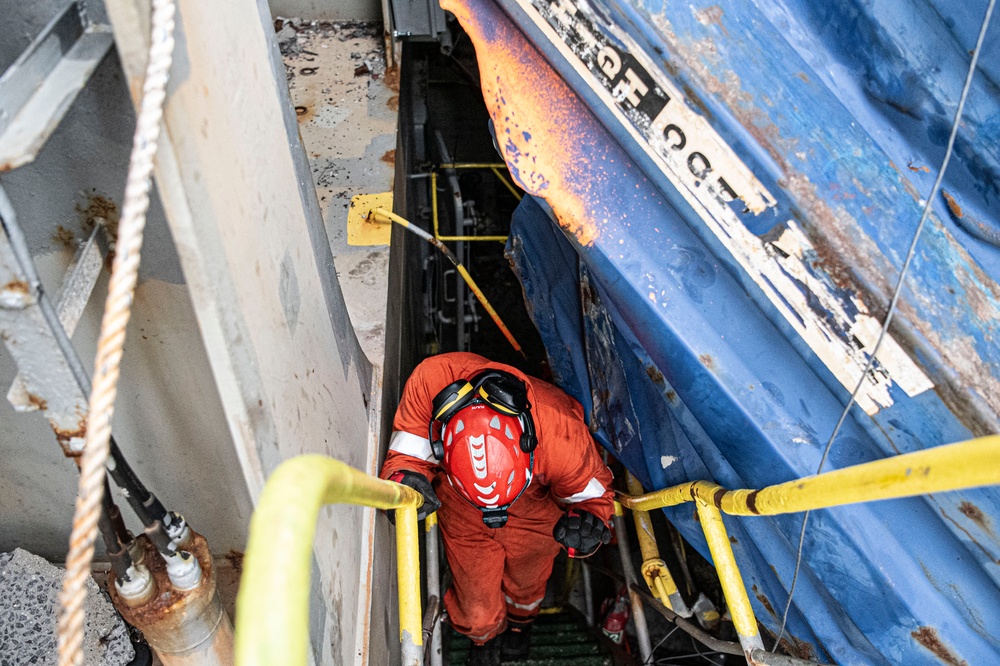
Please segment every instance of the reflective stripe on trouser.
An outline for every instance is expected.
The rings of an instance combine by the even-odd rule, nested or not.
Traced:
[[[522,621],[532,619],[538,612],[559,546],[551,536],[554,524],[562,512],[550,499],[527,501],[516,514],[512,512],[505,527],[493,531],[482,523],[481,514],[445,483],[438,486],[438,495],[442,502],[439,519],[446,554],[453,577],[452,587],[445,593],[444,602],[451,623],[456,630],[478,643],[484,642],[506,629],[508,614],[513,619]]]

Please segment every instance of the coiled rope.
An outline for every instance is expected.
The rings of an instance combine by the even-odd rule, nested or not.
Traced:
[[[59,596],[61,607],[58,623],[58,662],[60,666],[83,666],[84,605],[87,593],[86,583],[90,575],[105,483],[105,465],[110,449],[109,443],[122,353],[135,290],[149,199],[150,182],[160,129],[167,83],[174,45],[175,0],[152,0],[151,25],[151,44],[130,159],[123,206],[108,293],[101,325],[87,419],[86,443],[80,462],[80,477],[63,587]]]

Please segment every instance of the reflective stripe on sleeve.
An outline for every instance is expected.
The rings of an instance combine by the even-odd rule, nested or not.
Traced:
[[[590,480],[584,489],[566,498],[557,497],[558,501],[569,503],[575,503],[597,498],[602,497],[606,491],[602,483],[595,477]]]
[[[422,460],[432,460],[433,454],[428,439],[405,431],[394,431],[390,440],[389,449],[393,451],[418,458]]]

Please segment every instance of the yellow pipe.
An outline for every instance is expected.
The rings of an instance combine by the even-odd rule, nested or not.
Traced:
[[[452,241],[483,241],[506,242],[508,237],[495,235],[496,236],[445,236],[435,235],[438,240],[451,242]]]
[[[506,168],[507,164],[500,162],[502,163],[447,163],[439,165],[438,168],[443,169],[481,169]]]
[[[518,201],[522,201],[522,195],[507,179],[500,170],[501,169],[495,167],[491,169],[493,172]]]
[[[437,171],[432,171],[430,177],[433,230],[435,238],[442,241],[495,241],[506,242],[508,236],[441,236],[439,229],[439,219],[437,189]]]
[[[853,503],[891,499],[989,485],[1000,484],[1000,434],[980,438],[861,464],[756,490],[745,489],[729,491],[707,482],[692,482],[637,497],[621,497],[620,501],[629,508],[647,510],[688,502],[698,497],[732,515],[773,515],[825,508]]]
[[[324,504],[345,503],[384,509],[408,509],[397,513],[397,550],[408,552],[407,562],[419,561],[415,510],[422,504],[422,496],[414,489],[367,475],[339,461],[321,455],[304,455],[285,461],[271,474],[252,517],[237,606],[236,639],[236,663],[240,666],[306,666],[309,641],[309,598],[314,535],[319,510]],[[418,583],[415,595],[406,601],[409,613],[404,617],[401,598],[400,628],[419,640],[421,636]],[[414,587],[400,575],[400,594],[413,594]],[[414,623],[412,605],[417,606]]]
[[[417,509],[415,505],[396,508],[396,533],[397,575],[400,633],[403,664],[422,664],[422,650],[416,649],[423,644],[420,593],[420,566],[418,540]]]
[[[426,231],[414,225],[410,221],[383,208],[376,208],[372,212],[377,222],[395,222],[415,234],[426,240],[439,249],[446,256],[456,269],[480,303],[491,317],[511,345],[522,357],[526,358],[524,351],[488,300],[478,285],[454,253],[438,239]]]
[[[437,171],[431,171],[431,197],[432,209],[433,231],[435,238],[439,238],[439,217],[438,210],[437,187]]]
[[[730,544],[720,511],[713,505],[699,500],[696,505],[700,522],[719,577],[733,623],[738,633],[741,645],[748,656],[753,649],[764,648],[758,633],[756,620]],[[748,657],[748,663],[752,663]]]
[[[990,485],[1000,484],[1000,435],[994,435],[857,465],[757,490],[742,489],[730,491],[707,481],[691,482],[639,496],[619,496],[615,504],[616,515],[626,506],[637,512],[695,501],[700,522],[715,564],[732,618],[749,663],[753,651],[762,648],[755,618],[723,523],[722,512],[739,516],[774,515],[833,507],[853,503],[890,499]],[[629,483],[630,492],[634,492],[638,484]]]
[[[633,509],[633,517],[643,562],[642,571],[652,594],[670,609],[683,615],[689,611],[680,596],[673,576],[660,556],[649,512],[641,509]],[[626,481],[628,492],[634,494],[641,494],[643,490],[641,484],[632,474],[627,472]]]

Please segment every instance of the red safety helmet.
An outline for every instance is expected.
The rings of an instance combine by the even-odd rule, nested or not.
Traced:
[[[441,432],[443,447],[442,466],[451,485],[467,500],[482,511],[484,524],[491,527],[501,527],[507,522],[507,509],[531,483],[534,451],[525,452],[519,443],[524,432],[521,417],[503,413],[482,402],[476,401],[450,415]]]

